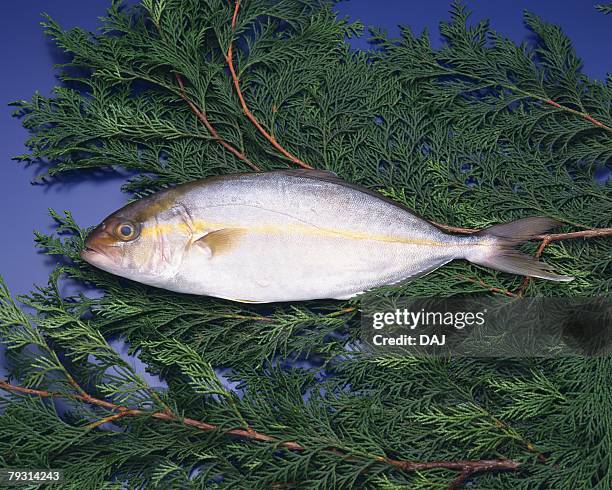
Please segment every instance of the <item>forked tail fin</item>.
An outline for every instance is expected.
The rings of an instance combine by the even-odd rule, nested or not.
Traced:
[[[483,247],[474,247],[473,251],[468,254],[467,259],[476,264],[485,266],[505,272],[534,277],[555,281],[570,281],[574,279],[572,276],[560,275],[551,271],[551,266],[529,255],[522,253],[514,248],[517,244],[535,237],[560,224],[557,220],[545,217],[531,217],[493,226],[482,230],[473,235],[484,239],[491,245]]]

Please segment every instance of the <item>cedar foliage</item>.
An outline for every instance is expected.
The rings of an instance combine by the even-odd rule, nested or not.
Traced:
[[[359,317],[349,302],[327,301],[259,306],[170,293],[113,277],[82,263],[78,254],[90,223],[75,223],[69,213],[52,213],[58,233],[35,236],[42,251],[59,259],[48,285],[14,301],[4,284],[0,293],[0,339],[10,358],[13,384],[62,393],[75,393],[74,379],[92,396],[146,412],[167,411],[219,426],[211,432],[142,415],[119,418],[102,426],[85,427],[114,413],[76,399],[54,400],[1,391],[0,467],[64,468],[67,488],[426,488],[447,488],[458,473],[442,469],[408,472],[380,461],[379,456],[414,461],[510,458],[522,464],[516,471],[477,473],[464,480],[482,488],[612,488],[612,363],[610,358],[510,359],[441,359],[362,354],[359,350]],[[611,226],[612,200],[608,187],[592,177],[612,159],[611,81],[593,81],[580,72],[580,61],[562,30],[527,12],[524,19],[536,42],[516,44],[492,30],[487,21],[471,21],[464,6],[452,4],[452,20],[439,24],[445,43],[441,49],[432,49],[427,32],[417,36],[404,27],[398,40],[372,31],[375,48],[367,52],[350,51],[346,38],[362,32],[362,25],[338,19],[326,1],[252,0],[242,3],[234,33],[231,27],[233,8],[226,0],[147,0],[128,8],[113,2],[98,33],[63,29],[48,17],[44,28],[71,60],[61,67],[63,84],[48,98],[38,94],[15,105],[31,135],[23,162],[46,161],[45,180],[70,171],[91,179],[90,169],[126,169],[137,173],[123,187],[134,197],[202,177],[251,169],[212,138],[180,95],[185,95],[204,111],[219,135],[262,170],[291,167],[244,115],[229,76],[225,56],[231,41],[242,90],[253,114],[287,150],[315,167],[331,170],[348,180],[379,191],[439,223],[476,228],[536,214],[557,218],[567,224],[560,231]],[[612,248],[609,238],[552,242],[542,256],[560,273],[577,277],[570,284],[531,280],[525,294],[568,297],[609,295]],[[383,288],[388,295],[494,294],[490,289],[516,290],[523,278],[455,261],[429,275],[402,286]],[[119,335],[169,386],[155,392],[108,344]],[[246,428],[303,445],[304,451],[286,450],[280,444],[227,436],[225,429]],[[99,289],[103,295],[63,296],[60,286],[68,277]],[[184,81],[185,93],[178,86],[176,74]],[[219,368],[232,387],[223,386]],[[536,242],[523,248],[533,254]]]

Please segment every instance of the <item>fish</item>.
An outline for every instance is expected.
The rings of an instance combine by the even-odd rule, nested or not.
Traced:
[[[516,245],[546,232],[560,222],[547,217],[534,216],[492,226],[471,234],[455,234],[419,216],[412,210],[376,192],[345,181],[329,171],[298,169],[223,175],[181,184],[129,203],[103,220],[88,236],[80,255],[88,263],[107,272],[141,283],[175,292],[216,297],[244,303],[267,303],[330,299],[345,300],[381,286],[401,284],[427,274],[453,260],[461,259],[500,271],[554,281],[571,281],[573,277],[554,273],[549,265],[516,249]]]

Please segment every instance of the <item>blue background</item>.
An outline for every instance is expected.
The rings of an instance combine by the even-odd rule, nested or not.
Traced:
[[[5,104],[18,99],[28,99],[36,90],[48,96],[57,82],[52,64],[63,61],[61,53],[43,33],[39,24],[42,12],[47,12],[65,28],[77,26],[92,31],[100,24],[98,17],[103,15],[111,0],[27,0],[19,2],[0,2],[0,45],[3,73],[0,79],[0,211],[0,272],[14,294],[27,293],[36,284],[45,284],[55,261],[35,251],[32,230],[50,231],[52,224],[47,209],[70,210],[81,227],[97,224],[101,219],[124,204],[126,197],[118,190],[125,177],[118,174],[102,178],[84,174],[74,178],[62,178],[46,185],[30,185],[30,181],[41,171],[35,167],[25,168],[10,157],[27,152],[24,143],[28,135],[17,119],[11,117],[12,109]],[[596,1],[582,0],[487,0],[472,0],[466,3],[473,12],[472,19],[489,18],[494,29],[516,41],[524,40],[529,34],[522,21],[522,11],[527,9],[560,26],[571,39],[578,54],[584,62],[583,69],[587,75],[604,81],[609,66],[612,25],[612,16],[607,17],[595,10]],[[437,22],[448,17],[450,0],[354,0],[340,3],[335,7],[340,16],[362,21],[366,25],[383,27],[392,35],[399,35],[398,24],[408,25],[417,33],[428,27],[434,46],[441,45]],[[364,37],[352,41],[354,48],[368,48]]]

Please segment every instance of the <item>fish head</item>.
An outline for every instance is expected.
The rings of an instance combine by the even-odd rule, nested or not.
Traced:
[[[186,250],[194,237],[189,215],[183,205],[176,202],[170,193],[162,192],[131,203],[105,218],[88,236],[80,255],[83,260],[107,272],[146,284],[165,287],[178,272]]]

